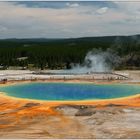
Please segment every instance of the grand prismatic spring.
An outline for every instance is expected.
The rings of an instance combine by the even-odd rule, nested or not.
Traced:
[[[88,84],[81,84],[75,83],[77,84],[71,83],[41,83],[37,82],[39,83],[31,83],[12,85],[0,87],[0,92],[2,92],[9,96],[11,96],[21,98],[33,99],[37,100],[56,101],[67,101],[86,100],[92,100],[109,99],[120,98],[129,96],[136,95],[140,93],[140,86],[135,85],[131,85],[123,84],[125,85],[113,84],[106,85]]]

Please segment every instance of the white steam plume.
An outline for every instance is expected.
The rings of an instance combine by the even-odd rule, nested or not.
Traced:
[[[83,73],[100,72],[108,72],[112,71],[114,65],[115,67],[119,62],[120,60],[118,56],[110,50],[108,49],[107,51],[95,50],[88,52],[86,56],[83,64],[81,65],[79,64],[73,65],[71,70],[69,70],[73,73]]]

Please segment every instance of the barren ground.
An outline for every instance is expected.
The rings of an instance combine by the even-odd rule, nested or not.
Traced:
[[[14,138],[12,139],[19,138],[140,138],[140,97],[133,97],[132,99],[116,100],[100,102],[80,103],[74,104],[76,103],[54,103],[24,100],[12,99],[8,97],[1,96],[0,109],[0,138]]]
[[[140,95],[128,98],[112,100],[103,101],[77,102],[78,103],[72,102],[47,102],[28,100],[17,99],[5,96],[1,94],[0,97],[0,138],[14,138],[12,139],[19,138],[64,138],[140,138]],[[139,78],[139,72],[129,72],[132,77],[131,81],[126,82],[138,82]],[[138,81],[133,81],[136,79]]]

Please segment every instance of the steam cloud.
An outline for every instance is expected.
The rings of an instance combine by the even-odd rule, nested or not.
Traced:
[[[99,72],[112,72],[113,69],[119,66],[120,67],[128,58],[128,60],[131,59],[132,61],[134,54],[135,53],[131,53],[131,56],[130,54],[125,56],[121,56],[121,52],[125,51],[126,50],[128,46],[123,45],[123,44],[125,40],[125,37],[124,40],[120,38],[122,37],[116,37],[113,43],[107,50],[95,49],[94,49],[87,53],[87,55],[86,55],[83,63],[81,64],[74,64],[70,65],[73,67],[69,70],[63,70],[60,72],[64,74],[66,73],[81,74]],[[134,36],[130,37],[127,37],[127,38],[129,41],[130,46],[134,46],[135,48],[139,46],[140,45],[140,41],[138,37],[139,36]]]
[[[79,65],[81,64],[76,64],[75,66],[73,65],[71,70],[70,71],[74,73],[83,73],[100,72],[111,72],[114,66],[118,65],[120,61],[120,60],[119,56],[110,49],[109,49],[106,51],[97,50],[97,48],[95,51],[95,49],[91,51],[87,53],[87,54],[83,63],[83,64]]]

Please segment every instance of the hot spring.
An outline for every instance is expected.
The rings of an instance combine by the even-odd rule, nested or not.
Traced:
[[[67,83],[26,83],[22,84],[12,85],[0,87],[0,92],[4,92],[6,95],[14,97],[30,99],[42,100],[51,101],[69,101],[84,100],[88,100],[107,99],[111,99],[125,97],[135,95],[140,93],[140,86],[136,85],[121,85],[117,84],[109,85],[103,85],[89,84]]]

